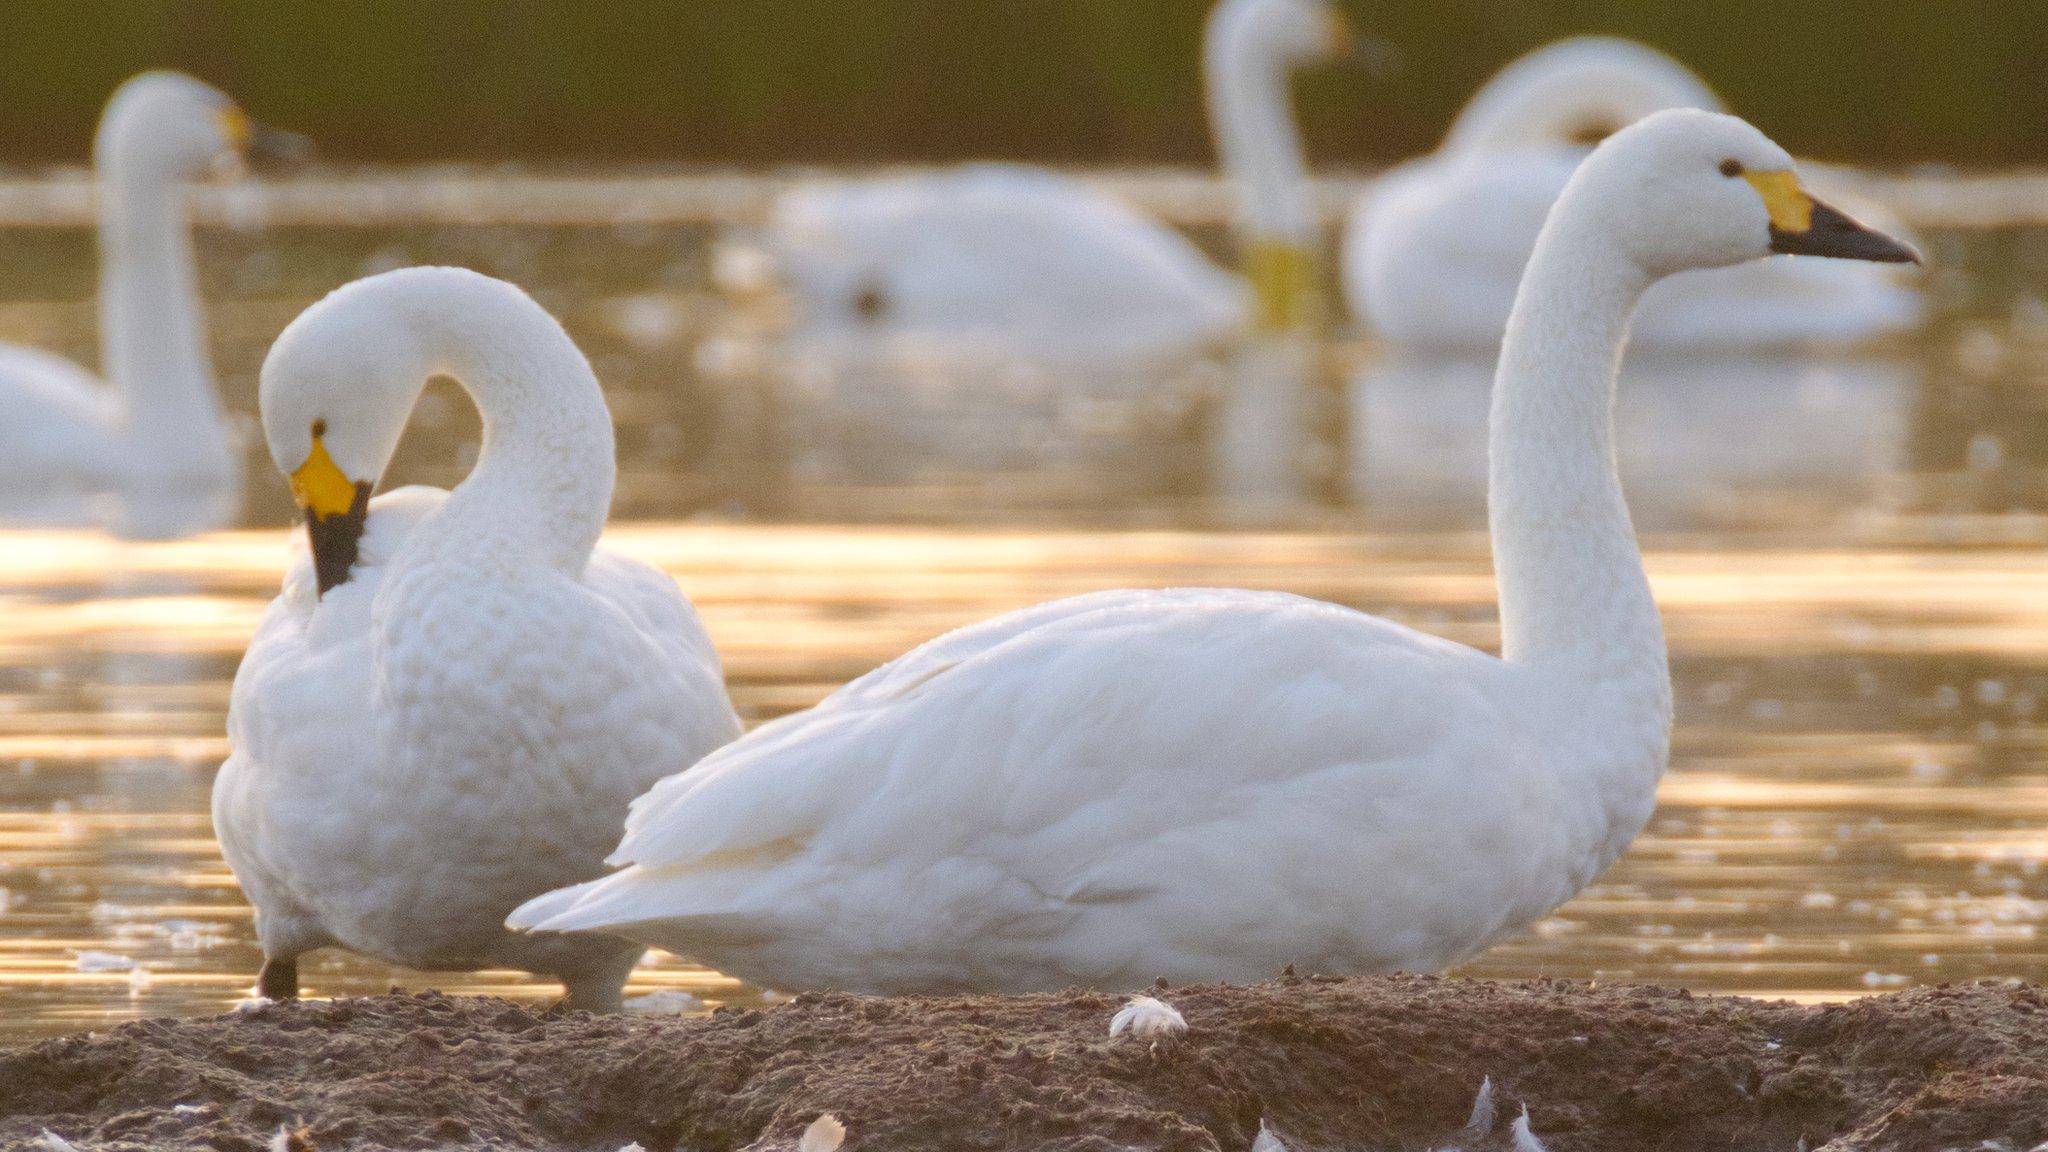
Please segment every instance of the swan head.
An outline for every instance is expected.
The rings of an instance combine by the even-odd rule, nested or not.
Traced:
[[[1346,55],[1352,48],[1352,32],[1342,13],[1325,0],[1221,0],[1210,15],[1207,37],[1212,46],[1249,58],[1302,66]]]
[[[185,74],[154,70],[133,77],[117,88],[102,115],[95,143],[96,164],[115,173],[142,173],[166,180],[238,176],[248,165],[301,160],[311,151],[307,138],[256,123],[225,94]]]
[[[1812,196],[1802,187],[1788,152],[1738,117],[1698,110],[1676,109],[1655,113],[1612,135],[1579,166],[1559,204],[1566,203],[1653,278],[1689,269],[1719,267],[1781,253],[1896,263],[1919,262],[1919,255],[1911,246],[1862,224]]]
[[[520,293],[516,287],[460,268],[408,268],[369,277],[341,287],[303,311],[275,340],[260,371],[259,399],[262,427],[273,462],[286,479],[305,518],[319,593],[346,581],[356,560],[371,494],[390,462],[423,384],[442,368],[430,316],[433,301],[457,293]]]
[[[1721,100],[1705,82],[1675,59],[1647,45],[1611,36],[1580,36],[1554,42],[1520,57],[1493,76],[1459,113],[1445,139],[1443,152],[1467,154],[1490,154],[1530,148],[1589,147],[1628,124],[1667,107],[1723,111]]]

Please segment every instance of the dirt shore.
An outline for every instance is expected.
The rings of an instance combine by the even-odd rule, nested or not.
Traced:
[[[1826,1008],[1705,996],[1658,988],[1544,982],[1500,984],[1416,977],[1334,980],[1292,977],[1252,987],[1198,986],[1155,993],[1185,1015],[1186,1032],[1155,1042],[1108,1035],[1120,998],[1099,994],[885,999],[809,994],[783,1006],[660,1020],[532,1011],[503,1001],[418,995],[275,1006],[209,1019],[146,1021],[0,1053],[0,1148],[30,1147],[45,1127],[87,1152],[115,1150],[261,1152],[282,1125],[300,1129],[293,1146],[324,1151],[445,1149],[613,1152],[635,1141],[650,1152],[795,1148],[801,1131],[823,1112],[843,1119],[850,1152],[1024,1149],[1246,1152],[1263,1122],[1294,1152],[1385,1152],[1453,1147],[1490,1152],[1514,1146],[1509,1123],[1527,1106],[1533,1131],[1552,1152],[1765,1152],[2000,1148],[2023,1152],[2048,1139],[2048,993],[2039,987],[1979,985],[1915,990]],[[1459,1138],[1484,1077],[1494,1082],[1500,1121],[1484,1140]]]

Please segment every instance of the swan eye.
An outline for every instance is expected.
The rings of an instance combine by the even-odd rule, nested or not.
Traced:
[[[888,297],[880,286],[869,284],[862,287],[854,297],[853,308],[856,314],[865,321],[878,321],[884,318],[889,310]]]
[[[1719,166],[1719,171],[1724,177],[1733,178],[1743,175],[1745,169],[1743,164],[1738,160],[1730,158],[1723,160]]]

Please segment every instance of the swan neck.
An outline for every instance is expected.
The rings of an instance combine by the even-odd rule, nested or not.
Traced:
[[[1518,60],[1488,82],[1462,109],[1446,137],[1442,152],[1459,155],[1484,155],[1534,147],[1585,147],[1590,140],[1666,108],[1687,107],[1721,110],[1721,102],[1709,87],[1678,63],[1638,45],[1567,41]]]
[[[1220,19],[1211,27],[1205,47],[1205,77],[1212,129],[1223,168],[1236,196],[1235,219],[1242,243],[1248,250],[1266,246],[1313,247],[1317,229],[1305,159],[1290,103],[1289,62],[1261,46],[1242,24]]]
[[[184,208],[182,183],[174,175],[122,164],[118,156],[102,159],[99,184],[100,308],[103,372],[124,397],[128,437],[134,446],[152,455],[219,455],[229,451],[206,338],[190,230]]]
[[[483,425],[483,444],[475,467],[444,504],[436,530],[414,536],[471,558],[509,548],[524,551],[565,572],[581,572],[605,526],[615,480],[614,432],[601,388],[587,360],[562,328],[532,301],[490,284],[491,291],[442,299],[429,340],[429,377],[444,375],[456,380],[474,399]]]
[[[1503,658],[1512,663],[1566,662],[1600,679],[1622,679],[1669,697],[1664,637],[1622,491],[1614,444],[1615,387],[1631,314],[1652,278],[1611,245],[1595,219],[1582,220],[1562,201],[1545,228],[1525,273],[1507,329],[1496,379],[1491,417],[1489,511],[1500,598]]]

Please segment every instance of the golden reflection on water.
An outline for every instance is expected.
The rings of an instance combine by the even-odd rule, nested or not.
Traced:
[[[2048,554],[2036,549],[1811,548],[1716,550],[1679,536],[1651,543],[1650,569],[1669,625],[1680,706],[1673,765],[1650,829],[1602,882],[1543,922],[1465,966],[1474,975],[1672,981],[1698,989],[1826,999],[1948,978],[2044,975],[2038,929],[2048,910],[2048,783],[2039,710],[2048,696]],[[256,962],[249,915],[212,839],[206,807],[233,669],[290,552],[289,533],[270,529],[164,544],[116,543],[92,533],[18,532],[0,536],[0,1038],[61,1032],[138,1014],[217,1011],[243,995]],[[671,570],[699,606],[726,659],[736,701],[751,723],[809,704],[848,678],[947,628],[1042,599],[1105,587],[1203,584],[1281,588],[1351,604],[1483,647],[1494,642],[1492,587],[1480,536],[933,530],[698,524],[625,525],[607,542]],[[377,992],[394,983],[546,1000],[555,990],[515,973],[418,974],[328,951],[305,969],[313,994]],[[660,955],[637,973],[632,993],[676,987],[713,1001],[760,994]]]

